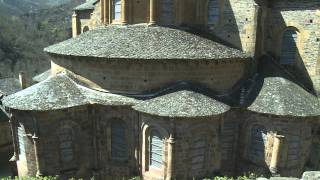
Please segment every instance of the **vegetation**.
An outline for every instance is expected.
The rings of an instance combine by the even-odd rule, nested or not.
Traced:
[[[26,71],[30,78],[31,77],[48,69],[50,64],[49,63],[47,55],[43,52],[43,48],[57,42],[62,41],[71,37],[71,22],[72,8],[81,3],[85,0],[73,0],[66,4],[48,9],[44,9],[22,15],[8,16],[0,16],[0,78],[10,76],[17,75],[19,71]]]

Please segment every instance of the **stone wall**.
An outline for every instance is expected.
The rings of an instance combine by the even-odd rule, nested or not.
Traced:
[[[155,60],[118,60],[104,59],[82,58],[73,59],[63,58],[54,58],[52,61],[52,73],[56,74],[62,71],[68,70],[80,76],[79,79],[84,79],[90,87],[104,89],[115,92],[131,92],[135,93],[159,88],[180,81],[189,81],[202,84],[217,91],[226,91],[231,89],[238,81],[247,76],[248,71],[245,71],[250,60],[222,60],[218,62],[214,60],[210,61],[201,60],[197,61],[189,60],[163,60],[159,61]]]
[[[240,0],[242,1],[234,0],[220,0],[220,14],[219,21],[217,25],[211,27],[213,33],[222,39],[232,44],[232,45],[249,53],[254,54],[255,50],[256,37],[257,25],[258,7],[255,2],[255,0]]]
[[[309,161],[312,138],[312,124],[311,122],[312,118],[308,119],[300,118],[285,117],[279,118],[281,117],[266,116],[253,113],[244,113],[242,117],[244,121],[240,125],[240,136],[238,156],[238,172],[257,172],[257,174],[263,174],[268,175],[273,154],[274,144],[274,135],[283,135],[280,147],[280,158],[277,163],[277,173],[283,176],[292,176],[299,177],[305,169],[305,164]],[[266,135],[264,145],[264,150],[261,157],[256,155],[251,146],[252,134],[252,126],[257,125],[265,127],[266,131]]]
[[[278,60],[281,54],[282,36],[284,31],[290,28],[297,31],[298,36],[297,39],[297,46],[298,50],[296,66],[300,69],[299,76],[305,76],[304,81],[306,81],[310,80],[317,92],[320,90],[320,76],[319,72],[320,55],[319,57],[320,49],[320,33],[319,29],[320,25],[320,11],[319,13],[320,3],[316,0],[302,0],[282,0],[280,1],[273,1],[268,10],[268,17],[265,21],[265,32],[264,37],[265,47],[264,51],[272,53]]]

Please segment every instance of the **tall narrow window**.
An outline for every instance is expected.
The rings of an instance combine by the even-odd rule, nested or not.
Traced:
[[[117,160],[126,160],[128,157],[127,143],[126,139],[125,124],[121,122],[116,122],[111,124],[111,149],[112,159]]]
[[[24,159],[26,158],[25,153],[25,140],[23,139],[25,139],[24,135],[25,137],[25,132],[23,126],[19,126],[21,127],[18,127],[18,133],[19,149],[19,159]]]
[[[114,0],[114,20],[120,20],[121,18],[121,0]]]
[[[259,159],[264,160],[265,156],[265,145],[267,141],[267,133],[266,128],[260,125],[254,125],[251,130],[251,147],[250,145],[251,150],[251,154],[254,159]]]
[[[209,0],[208,9],[208,15],[207,20],[208,18],[208,25],[217,25],[219,21],[220,7],[219,9],[220,3],[219,5],[219,0]]]
[[[174,4],[173,0],[162,0],[161,11],[161,19],[163,23],[172,23],[174,19]]]
[[[205,157],[206,147],[206,141],[204,135],[200,136],[197,136],[197,137],[193,139],[193,147],[191,147],[191,156],[192,154],[191,161],[192,165],[191,172],[192,170],[192,175],[196,177],[196,175],[197,177],[204,168]]]
[[[287,65],[291,65],[295,63],[295,61],[297,50],[296,44],[297,40],[297,33],[295,30],[289,29],[283,33],[282,44],[282,50],[281,55],[280,64]]]
[[[152,130],[150,136],[150,167],[153,167],[161,169],[163,164],[163,149],[164,145],[163,138],[158,131],[154,130]]]
[[[73,132],[71,128],[64,128],[60,130],[59,137],[59,141],[60,155],[61,161],[66,163],[72,161],[74,158],[73,149]]]

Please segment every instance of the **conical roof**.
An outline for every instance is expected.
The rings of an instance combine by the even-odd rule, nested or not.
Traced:
[[[241,51],[221,44],[212,40],[178,29],[158,26],[134,25],[124,26],[110,25],[108,26],[95,29],[82,34],[76,37],[45,48],[45,52],[50,54],[71,56],[92,57],[104,58],[108,59],[112,58],[119,59],[145,59],[150,60],[173,59],[201,59],[215,60],[222,59],[240,59],[249,58],[249,55]]]
[[[9,96],[6,96],[3,100],[3,105],[9,108],[21,110],[28,110],[41,111],[61,109],[90,104],[115,105],[132,105],[139,101],[134,99],[119,95],[96,91],[79,85],[74,82],[70,77],[69,78],[65,73],[50,77],[47,79],[30,87]]]
[[[142,102],[137,105],[133,106],[134,109],[140,112],[158,116],[173,117],[201,117],[218,115],[224,113],[230,109],[230,107],[223,103],[212,98],[197,92],[189,90],[182,90],[174,92],[164,95]]]

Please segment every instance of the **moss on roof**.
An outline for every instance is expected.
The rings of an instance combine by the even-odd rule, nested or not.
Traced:
[[[95,3],[99,0],[89,0],[84,3],[74,8],[74,10],[78,11],[85,10],[93,10],[95,7]]]
[[[3,95],[9,95],[19,91],[20,89],[21,91],[20,84],[20,83],[18,79],[14,78],[3,78],[5,79],[0,79],[0,96]]]
[[[6,107],[19,110],[28,110],[41,111],[61,109],[78,106],[90,104],[115,105],[132,105],[139,101],[132,98],[95,91],[76,84],[74,81],[65,74],[59,74],[59,75],[51,77],[37,84],[9,96],[3,97],[3,105]]]
[[[229,110],[230,108],[229,106],[223,103],[211,98],[207,96],[193,91],[187,90],[183,90],[157,97],[153,99],[142,102],[137,105],[133,106],[135,110],[153,115],[171,117],[201,117],[217,115],[221,114]]]
[[[207,59],[211,60],[220,59],[238,59],[249,58],[249,55],[241,51],[221,44],[216,42],[185,31],[173,28],[163,27],[157,26],[137,25],[122,26],[111,25],[106,27],[101,27],[82,34],[76,37],[48,47],[44,49],[48,54],[76,56],[108,58],[141,59],[153,59],[157,60],[166,59]]]

